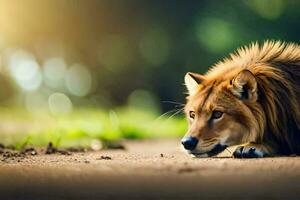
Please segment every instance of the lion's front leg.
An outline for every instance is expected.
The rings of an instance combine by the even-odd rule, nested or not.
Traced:
[[[270,146],[262,144],[253,143],[249,143],[237,147],[234,152],[233,155],[233,157],[238,158],[258,158],[269,157],[274,155],[274,151],[273,150]]]

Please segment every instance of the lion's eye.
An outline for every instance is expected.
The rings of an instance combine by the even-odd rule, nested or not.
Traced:
[[[190,111],[189,113],[189,117],[192,119],[196,118],[195,117],[195,112],[194,111]]]
[[[224,112],[218,111],[213,111],[211,117],[211,119],[218,119],[222,117],[223,113]]]

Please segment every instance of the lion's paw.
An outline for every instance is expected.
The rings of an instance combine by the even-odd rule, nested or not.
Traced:
[[[236,148],[233,154],[233,157],[238,158],[259,158],[266,157],[268,156],[268,152],[267,152],[261,148],[260,148],[256,146],[251,146],[251,145],[249,146],[240,146]]]

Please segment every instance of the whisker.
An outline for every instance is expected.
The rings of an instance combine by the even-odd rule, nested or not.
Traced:
[[[162,101],[162,103],[168,103],[178,105],[184,106],[185,104],[173,101]]]
[[[228,148],[224,149],[227,150],[230,154],[231,156],[232,154],[232,153]]]
[[[166,112],[159,116],[156,120],[158,120],[163,117],[169,114],[173,114],[167,119],[169,119],[174,116],[181,112],[184,108],[182,108],[186,105],[178,102],[172,101],[162,101],[162,103],[168,103],[176,105],[173,107],[175,108],[171,110]]]
[[[176,105],[173,107],[178,108],[182,108],[186,105]]]
[[[164,113],[158,117],[157,117],[155,121],[158,120],[163,117],[169,114],[175,112],[179,112],[177,111],[181,109],[173,109]]]
[[[170,101],[162,101],[162,103],[169,103],[175,105],[174,107],[177,108],[181,108],[185,106],[186,105],[178,102]]]
[[[169,117],[168,117],[167,121],[168,120],[175,116],[184,110],[182,109],[184,108],[177,110],[176,112]]]

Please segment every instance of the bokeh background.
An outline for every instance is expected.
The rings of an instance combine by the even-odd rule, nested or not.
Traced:
[[[185,99],[183,81],[184,74],[188,71],[203,73],[212,65],[240,46],[255,41],[270,39],[299,42],[300,28],[300,0],[245,0],[241,1],[181,0],[62,0],[0,0],[0,132],[3,143],[12,143],[21,146],[25,144],[43,145],[51,140],[62,146],[96,144],[98,140],[112,140],[122,138],[170,137],[183,135],[186,128],[185,122],[180,112]]]

